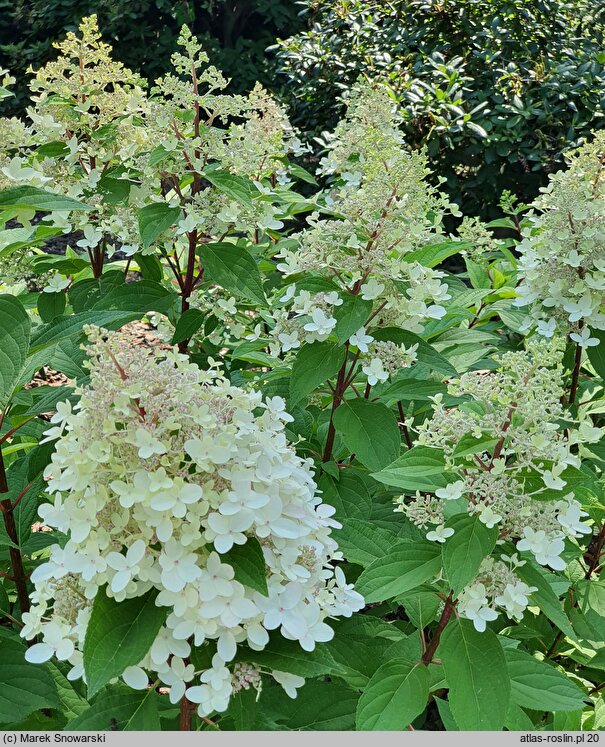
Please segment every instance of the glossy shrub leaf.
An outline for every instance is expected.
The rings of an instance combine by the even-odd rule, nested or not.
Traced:
[[[326,381],[337,374],[345,358],[345,349],[334,343],[327,342],[317,342],[303,345],[299,351],[293,364],[290,382],[290,404],[294,405]]]
[[[92,209],[88,205],[66,196],[49,192],[39,188],[27,186],[20,186],[0,191],[0,210],[9,209],[27,209],[51,212],[58,211],[86,211]]]
[[[334,535],[338,542],[339,548],[348,562],[359,564],[365,568],[377,559],[386,556],[400,541],[396,534],[386,529],[376,526],[373,522],[352,518],[344,519],[342,529],[335,531]]]
[[[425,541],[419,542],[402,542],[391,550],[387,556],[377,559],[366,568],[359,577],[356,583],[356,590],[365,597],[366,603],[386,600],[393,598],[419,586],[437,574],[441,567],[441,556],[440,549],[436,544]]]
[[[513,649],[506,649],[505,654],[509,674],[511,681],[511,701],[524,708],[543,711],[573,711],[583,709],[588,696],[569,678],[551,665],[543,661],[539,661],[527,653]]]
[[[244,177],[233,174],[225,170],[219,169],[208,169],[204,174],[204,178],[216,187],[219,191],[235,200],[245,206],[251,205],[252,196],[260,194],[254,183]]]
[[[442,547],[443,568],[450,585],[456,595],[461,591],[464,586],[476,577],[482,560],[493,550],[498,536],[498,526],[489,529],[480,521],[478,515],[459,514],[447,521],[446,526],[454,530],[454,534],[448,538]]]
[[[407,451],[392,463],[377,472],[373,473],[372,477],[380,482],[413,494],[417,490],[424,492],[433,492],[437,489],[445,487],[448,483],[455,480],[455,475],[445,472],[445,459],[441,450],[423,446],[416,446]]]
[[[237,652],[235,661],[254,661],[259,665],[267,668],[299,675],[306,678],[332,674],[336,675],[340,673],[342,668],[334,659],[325,645],[317,644],[312,652],[303,651],[298,641],[287,640],[279,633],[273,632],[270,636],[270,641],[262,651],[250,651],[240,644]]]
[[[356,730],[403,731],[425,708],[429,693],[429,675],[427,667],[417,662],[412,662],[402,659],[395,659],[382,665],[371,678],[360,699],[357,709]]]
[[[37,303],[37,310],[43,322],[51,322],[54,318],[63,314],[66,306],[66,296],[64,292],[48,293],[44,293],[44,292],[39,295]]]
[[[202,245],[199,251],[200,258],[205,269],[204,278],[220,286],[229,292],[248,300],[265,305],[266,301],[259,269],[255,260],[248,250],[241,246],[227,243],[210,243]]]
[[[322,731],[352,731],[355,727],[355,712],[360,693],[342,684],[334,682],[310,681],[298,693],[296,699],[282,698],[284,717],[279,719],[280,728],[299,731],[303,730]]]
[[[3,409],[20,377],[24,366],[29,344],[31,327],[29,317],[21,302],[15,297],[11,295],[0,295],[0,411]]]
[[[538,568],[531,562],[527,562],[515,570],[517,575],[528,585],[538,589],[530,595],[530,603],[536,605],[566,636],[576,639],[573,629],[558,597],[549,582],[548,573]]]
[[[134,691],[123,688],[117,688],[100,693],[94,703],[66,725],[65,731],[160,731],[159,706],[160,696],[153,688],[141,691]]]
[[[195,308],[188,309],[179,317],[172,340],[172,344],[177,344],[182,341],[190,338],[200,329],[204,322],[206,317],[204,313],[199,309]]]
[[[372,470],[379,470],[394,461],[399,454],[400,446],[400,432],[393,414],[385,405],[362,398],[357,398],[343,401],[335,412],[333,420],[336,430],[340,432],[345,443],[350,452],[365,466]]]
[[[120,675],[128,667],[138,664],[149,650],[167,616],[168,608],[155,606],[157,591],[152,590],[142,596],[120,602],[108,597],[103,589],[96,595],[83,647],[83,662],[87,680],[89,697],[91,697],[113,678]]]
[[[0,723],[8,723],[17,721],[25,718],[38,709],[54,708],[59,706],[57,691],[53,678],[45,666],[28,663],[25,659],[25,647],[18,642],[7,640],[0,640]]]
[[[372,508],[372,500],[367,487],[360,475],[353,470],[341,471],[337,479],[325,473],[318,479],[318,485],[322,492],[323,501],[333,506],[336,510],[335,517],[338,521],[343,522],[349,518],[369,519]]]
[[[333,315],[337,322],[334,331],[340,343],[344,343],[365,324],[372,311],[373,305],[372,301],[365,301],[359,295],[345,294],[340,293],[343,300],[343,304],[334,308]]]
[[[599,340],[599,345],[587,347],[587,354],[590,362],[599,376],[605,381],[605,330],[601,330],[591,329],[590,336]]]
[[[99,299],[92,307],[96,310],[116,310],[143,313],[150,311],[155,311],[159,313],[167,313],[174,305],[179,296],[153,280],[142,280],[136,282],[117,285]]]
[[[501,730],[507,715],[511,686],[504,653],[496,635],[489,628],[483,632],[476,631],[471,621],[454,617],[447,625],[442,635],[437,654],[442,661],[449,689],[449,703],[452,715],[460,730]]]
[[[158,237],[178,221],[181,214],[180,207],[170,207],[165,201],[148,205],[142,208],[138,212],[138,221],[140,234],[144,248],[148,249]]]
[[[266,573],[266,565],[262,548],[258,540],[250,536],[243,545],[233,545],[232,549],[221,556],[221,562],[231,565],[234,571],[236,580],[268,597]]]

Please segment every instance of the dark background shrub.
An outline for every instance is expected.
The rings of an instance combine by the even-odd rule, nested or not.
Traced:
[[[115,57],[153,81],[169,68],[169,57],[176,47],[176,39],[182,24],[187,23],[203,40],[212,62],[222,69],[233,81],[233,91],[248,91],[257,80],[270,87],[275,74],[269,67],[265,49],[278,37],[291,35],[303,26],[296,4],[290,0],[0,0],[0,67],[8,68],[17,79],[16,98],[4,103],[3,112],[21,113],[27,101],[27,69],[31,65],[35,70],[53,57],[52,43],[62,38],[68,30],[76,30],[83,16],[96,13],[105,39],[114,47]]]
[[[504,188],[516,192],[522,200],[531,201],[550,172],[563,166],[563,153],[604,125],[605,95],[605,4],[589,0],[306,0],[300,4],[308,28],[277,44],[277,66],[285,81],[283,88],[295,124],[313,136],[331,128],[341,115],[348,90],[359,76],[388,80],[404,113],[406,140],[412,148],[426,144],[436,173],[446,178],[448,191],[467,213],[491,215]]]

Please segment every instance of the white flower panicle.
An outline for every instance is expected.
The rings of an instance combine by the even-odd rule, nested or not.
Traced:
[[[82,676],[81,652],[93,598],[105,593],[119,602],[158,589],[156,605],[170,608],[167,619],[146,657],[123,674],[130,686],[147,686],[147,670],[170,687],[176,701],[186,692],[202,715],[224,710],[234,689],[259,685],[255,667],[232,666],[239,643],[262,651],[273,629],[308,651],[334,636],[326,618],[349,615],[363,607],[363,600],[330,563],[338,548],[331,535],[333,509],[318,498],[310,462],[299,458],[286,439],[284,425],[291,419],[279,397],[262,402],[261,395],[234,387],[218,373],[202,371],[177,352],[149,352],[116,334],[88,327],[90,384],[80,391],[81,399],[75,410],[63,406],[54,418],[49,438],[57,438],[56,449],[46,473],[52,501],[39,509],[45,523],[68,535],[66,546],[53,545],[48,561],[36,569],[32,577],[35,587],[32,610],[24,616],[24,637],[42,636],[42,641],[28,649],[28,659],[41,662],[53,656],[73,664],[72,677]],[[238,581],[226,552],[248,542],[260,542],[265,562],[268,597]],[[194,646],[216,646],[211,669],[197,673],[185,662]],[[289,692],[301,685],[282,673]]]
[[[567,566],[562,556],[566,540],[574,541],[593,530],[583,522],[588,514],[570,491],[565,472],[581,466],[576,444],[599,440],[603,431],[585,420],[565,432],[561,430],[563,381],[562,354],[566,344],[561,337],[550,341],[534,338],[527,341],[527,351],[506,353],[499,357],[499,368],[494,371],[471,371],[449,382],[449,393],[464,400],[455,408],[445,407],[442,395],[435,396],[433,417],[418,427],[418,444],[438,449],[445,455],[445,470],[456,478],[431,496],[418,494],[411,500],[405,496],[398,497],[396,511],[401,511],[419,528],[432,527],[426,535],[429,540],[444,543],[454,531],[445,525],[445,516],[452,516],[452,506],[460,505],[455,511],[466,511],[489,528],[498,528],[498,542],[511,541],[519,552],[529,551],[540,565],[561,571]],[[518,617],[525,586],[511,576],[493,597],[509,616]],[[486,604],[485,581],[480,579],[466,592],[462,606],[475,611],[482,625],[494,617],[481,617]]]
[[[584,145],[570,158],[569,169],[550,174],[550,182],[533,204],[533,210],[526,216],[528,224],[523,230],[523,238],[518,248],[520,252],[519,271],[522,280],[517,289],[519,296],[515,303],[519,306],[528,306],[530,315],[528,327],[535,326],[540,334],[550,338],[558,328],[564,333],[570,333],[572,339],[582,347],[588,347],[598,344],[598,338],[591,336],[590,330],[605,330],[605,135],[599,132],[592,142]]]

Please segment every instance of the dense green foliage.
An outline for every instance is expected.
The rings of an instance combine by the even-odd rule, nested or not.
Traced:
[[[286,36],[297,30],[301,25],[295,5],[289,0],[12,0],[0,0],[0,67],[9,69],[17,76],[16,97],[9,105],[9,111],[20,112],[27,101],[27,71],[30,66],[37,70],[53,56],[52,42],[68,31],[77,28],[82,17],[93,12],[98,15],[107,40],[112,43],[119,56],[130,68],[139,72],[152,81],[166,71],[166,61],[175,49],[178,33],[183,23],[187,23],[200,38],[214,63],[220,66],[228,77],[232,78],[234,90],[246,91],[258,80],[269,86],[274,74],[268,68],[265,49],[278,36]]]
[[[530,202],[551,172],[562,167],[564,153],[603,125],[605,95],[604,6],[587,0],[398,0],[383,3],[372,0],[305,0],[308,29],[279,43],[278,70],[287,77],[284,88],[294,125],[316,135],[331,129],[342,114],[349,89],[359,76],[389,82],[404,115],[403,132],[410,148],[426,144],[435,174],[446,179],[446,189],[465,211],[493,217],[502,190],[511,189],[523,200]]]
[[[284,109],[258,84],[246,95],[236,95],[185,25],[169,70],[152,88],[115,58],[91,15],[56,45],[58,55],[35,73],[27,118],[0,118],[0,727],[11,733],[34,730],[455,730],[590,731],[605,727],[605,131],[573,151],[529,208],[505,195],[504,217],[487,224],[462,212],[434,182],[426,151],[405,148],[406,115],[383,83],[362,81],[349,91],[346,111],[316,159],[318,180],[298,163],[310,150],[297,138]],[[0,101],[10,101],[11,75],[0,71]],[[446,269],[451,258],[464,270],[457,275]]]

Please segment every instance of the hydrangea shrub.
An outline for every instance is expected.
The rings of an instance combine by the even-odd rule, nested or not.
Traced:
[[[601,208],[602,138],[583,146],[531,207],[518,206],[510,193],[500,202],[518,239],[499,239],[477,218],[464,217],[455,236],[444,227],[459,211],[429,179],[426,152],[403,149],[397,112],[386,86],[361,84],[351,92],[349,108],[312,175],[297,162],[312,146],[301,142],[281,106],[257,85],[248,96],[234,95],[186,27],[170,71],[149,89],[111,56],[92,16],[58,45],[58,58],[35,74],[28,120],[0,119],[0,510],[0,678],[19,672],[19,703],[0,710],[2,728],[165,730],[409,730],[586,730],[602,728],[604,489],[604,380]],[[447,259],[458,255],[466,272],[449,273]],[[68,245],[61,255],[44,251],[49,239]]]

